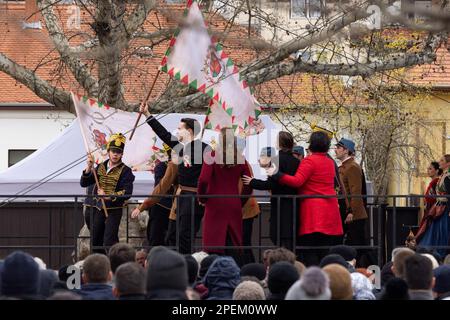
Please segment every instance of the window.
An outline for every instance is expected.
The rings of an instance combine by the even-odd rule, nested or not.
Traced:
[[[404,0],[402,1],[402,5],[406,8],[411,7],[416,11],[418,11],[431,10],[432,6],[432,4],[431,0],[422,0],[418,1],[412,0]],[[424,20],[425,17],[421,16],[420,13],[416,12],[407,12],[407,17],[412,20]]]
[[[323,0],[291,0],[291,19],[302,18],[317,18],[322,16],[323,9],[325,4]]]
[[[8,167],[10,167],[22,160],[33,153],[33,152],[37,150],[8,150]]]

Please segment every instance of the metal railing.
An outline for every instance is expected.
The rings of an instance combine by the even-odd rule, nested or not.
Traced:
[[[387,246],[394,248],[402,244],[397,242],[398,222],[398,199],[425,198],[420,195],[372,195],[368,196],[354,195],[349,197],[354,198],[377,199],[367,206],[369,215],[370,232],[369,245],[352,246],[356,249],[377,251],[377,263],[380,265],[385,262],[384,252]],[[263,224],[263,217],[266,213],[262,210],[258,218],[258,235],[257,243],[249,246],[207,246],[209,250],[234,249],[242,250],[246,249],[257,250],[262,257],[262,250],[279,247],[281,238],[280,214],[289,214],[280,210],[280,204],[283,199],[292,201],[292,239],[296,252],[321,249],[329,249],[329,246],[304,246],[298,245],[297,225],[298,213],[298,200],[313,198],[343,198],[342,196],[308,195],[254,195],[250,196],[232,195],[206,195],[201,198],[240,198],[277,199],[277,243],[270,245],[264,245],[263,240],[267,239],[267,236],[262,236]],[[47,249],[50,257],[53,250],[62,250],[73,249],[76,255],[78,251],[78,240],[84,238],[79,236],[79,225],[73,222],[72,244],[51,244],[51,234],[48,235],[48,245],[20,245],[4,244],[4,239],[34,239],[38,237],[26,235],[5,236],[0,233],[0,249],[11,250],[24,249],[28,250],[37,249]],[[81,195],[60,196],[54,195],[27,195],[23,196],[14,196],[15,200],[0,209],[0,220],[3,211],[19,202],[34,199],[45,199],[48,203],[63,198],[73,198],[72,204],[72,222],[80,218],[80,210],[82,213],[82,200],[93,196]],[[203,244],[196,244],[201,238],[194,233],[194,209],[198,196],[193,194],[181,194],[179,195],[167,195],[163,197],[170,197],[179,203],[181,198],[190,198],[191,204],[191,228],[190,247],[193,252],[203,249]],[[133,238],[140,238],[145,239],[145,237],[129,236],[129,206],[127,206],[126,227],[126,242]],[[180,247],[179,226],[179,215],[177,215],[176,226],[176,245],[172,247],[178,251]],[[147,195],[132,196],[128,205],[150,196]],[[94,246],[90,236],[90,249],[108,249],[103,246]],[[392,221],[392,234],[387,234],[387,221]],[[448,246],[429,246],[430,249],[450,249]],[[52,231],[52,216],[50,213],[48,217],[49,230]],[[93,216],[90,218],[90,230],[93,231]],[[391,237],[391,244],[384,241],[386,237]],[[11,196],[0,195],[0,199],[6,199]],[[137,247],[149,249],[146,245]],[[408,224],[400,227],[411,228]],[[42,200],[35,203],[43,204]],[[392,206],[386,205],[390,201]],[[30,205],[35,202],[26,202]],[[38,238],[46,238],[44,235]],[[374,228],[378,229],[375,234]],[[431,198],[434,196],[426,196]]]

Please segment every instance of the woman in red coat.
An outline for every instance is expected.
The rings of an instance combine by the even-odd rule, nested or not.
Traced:
[[[212,154],[212,161],[203,164],[198,183],[198,193],[200,203],[205,205],[205,211],[203,225],[203,246],[205,251],[210,252],[224,253],[223,249],[212,247],[229,245],[238,246],[242,246],[242,207],[249,198],[201,198],[202,195],[239,195],[239,182],[242,176],[246,175],[250,175],[249,167],[244,158],[237,150],[237,142],[232,131],[223,129],[219,138],[219,145],[217,151]],[[247,195],[251,194],[251,188],[245,185],[242,190],[242,195]],[[227,250],[225,254],[235,255],[236,250]]]
[[[328,152],[331,142],[328,136],[323,132],[315,132],[311,135],[309,149],[312,154],[302,160],[294,176],[292,176],[279,172],[272,176],[282,184],[297,188],[299,195],[319,195],[336,196],[336,192],[334,188],[335,172],[335,168],[334,161],[329,157]],[[339,244],[343,231],[339,210],[338,202],[336,197],[330,198],[306,198],[300,200],[299,216],[298,245],[305,246],[333,246]],[[317,265],[328,250],[306,250],[302,250],[302,261],[307,265]],[[268,175],[272,174],[275,169],[268,169]]]

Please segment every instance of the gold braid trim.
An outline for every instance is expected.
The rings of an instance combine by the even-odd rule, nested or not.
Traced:
[[[116,192],[116,187],[123,169],[125,165],[121,164],[120,166],[114,167],[107,175],[106,168],[104,164],[105,163],[101,163],[98,170],[99,182],[100,186],[104,191],[106,195],[112,195],[114,194],[119,195],[124,194],[125,191],[123,190]]]

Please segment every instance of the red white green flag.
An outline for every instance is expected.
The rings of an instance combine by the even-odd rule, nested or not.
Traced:
[[[205,121],[205,129],[219,130],[224,127],[232,127],[235,131],[236,135],[245,136],[259,133],[265,128],[259,118],[261,107],[253,95],[245,80],[240,79],[238,68],[224,51],[222,46],[209,34],[208,29],[196,0],[188,0],[184,22],[180,29],[176,31],[162,60],[160,69],[175,79],[207,95],[211,98]]]

